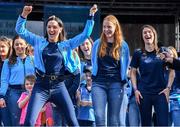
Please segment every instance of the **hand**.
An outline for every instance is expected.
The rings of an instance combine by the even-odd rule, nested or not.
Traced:
[[[94,16],[94,15],[98,10],[97,5],[95,4],[91,7],[90,12],[90,16]]]
[[[171,63],[173,63],[173,58],[172,57],[168,57],[164,59],[166,60],[164,61]]]
[[[32,6],[24,6],[23,11],[21,15],[22,17],[27,18],[27,17],[32,11]]]
[[[4,99],[2,97],[0,100],[0,108],[2,108],[6,107],[6,104]]]
[[[158,55],[161,60],[164,60],[166,56],[164,55],[166,54],[160,53]]]
[[[163,93],[164,93],[166,98],[167,102],[169,102],[169,92],[170,92],[169,88],[166,88],[160,92],[159,95]]]
[[[159,54],[161,60],[165,60],[165,62],[173,63],[173,57],[171,57],[171,56],[168,52],[164,52]]]
[[[143,98],[139,90],[135,90],[135,95],[136,101],[139,105],[140,103],[140,99],[144,99]]]

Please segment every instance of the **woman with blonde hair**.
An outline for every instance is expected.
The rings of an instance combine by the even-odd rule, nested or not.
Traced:
[[[123,97],[123,86],[127,79],[127,72],[129,61],[129,48],[127,44],[123,39],[123,36],[120,24],[115,16],[111,15],[109,15],[104,18],[103,23],[102,31],[100,39],[96,40],[93,45],[92,52],[92,56],[91,60],[92,64],[92,76],[93,80],[92,89],[92,99],[95,112],[95,117],[96,125],[99,126],[105,126],[105,111],[106,105],[108,102],[108,109],[107,107],[108,115],[107,120],[108,126],[120,126],[119,116],[120,110],[121,105]]]

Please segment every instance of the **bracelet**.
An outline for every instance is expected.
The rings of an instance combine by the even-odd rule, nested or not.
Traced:
[[[169,89],[167,90],[171,90],[171,87],[169,86],[165,87]]]

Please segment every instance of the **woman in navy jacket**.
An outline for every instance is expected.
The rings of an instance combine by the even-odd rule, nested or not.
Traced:
[[[32,12],[32,6],[24,6],[22,14],[18,18],[16,26],[16,32],[34,47],[35,61],[36,73],[37,79],[36,84],[32,92],[32,95],[29,104],[27,112],[26,120],[25,121],[25,125],[34,125],[39,112],[43,106],[47,101],[52,101],[59,108],[63,111],[66,120],[68,125],[73,126],[78,126],[78,123],[75,114],[72,102],[66,88],[64,84],[65,76],[65,72],[66,70],[71,73],[76,74],[78,69],[78,64],[77,66],[71,51],[82,43],[89,37],[92,32],[93,26],[94,25],[93,16],[97,10],[97,6],[93,6],[90,10],[90,16],[91,20],[87,20],[87,22],[83,32],[71,39],[65,41],[65,35],[63,22],[56,16],[52,16],[48,18],[46,26],[46,38],[38,36],[30,32],[25,28],[26,20],[27,16]]]

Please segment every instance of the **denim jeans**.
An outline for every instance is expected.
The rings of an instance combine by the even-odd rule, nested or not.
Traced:
[[[12,126],[19,126],[20,117],[21,113],[21,110],[18,106],[17,102],[19,99],[23,91],[24,93],[24,90],[22,89],[15,89],[9,88],[9,91],[7,95],[7,104],[8,102],[7,106],[10,113],[10,118]]]
[[[60,109],[58,109],[55,105],[52,107],[53,111],[53,116],[54,122],[54,126],[62,126],[62,114]]]
[[[92,89],[92,99],[95,112],[95,116],[96,126],[104,126],[106,125],[105,122],[105,113],[106,103],[108,103],[107,114],[108,114],[107,121],[107,125],[109,126],[120,126],[120,120],[119,115],[122,101],[123,97],[123,87],[121,83],[120,82],[114,83],[97,83],[93,82]]]
[[[154,106],[154,108],[156,115],[156,120],[157,126],[168,126],[168,103],[164,94],[157,95],[143,94],[141,93],[143,98],[140,101],[139,109],[140,107],[141,118],[142,126],[151,126],[152,122],[152,106]]]
[[[179,104],[178,100],[170,100],[171,113],[172,121],[174,124],[174,126],[180,126],[180,102]]]
[[[128,103],[128,98],[126,93],[124,90],[123,100],[121,105],[120,116],[120,126],[126,126],[126,118]]]
[[[71,99],[65,86],[64,82],[59,82],[58,80],[54,80],[54,81],[43,78],[37,77],[37,80],[32,92],[32,93],[28,107],[27,111],[27,115],[25,121],[25,125],[27,126],[32,125],[30,126],[34,126],[35,123],[39,113],[44,104],[48,101],[53,102],[57,107],[57,108],[61,109],[62,114],[63,113],[68,125],[71,126],[79,126],[78,121],[77,121],[73,105]]]
[[[129,126],[140,126],[140,114],[138,104],[136,102],[135,97],[134,95],[131,99],[130,97],[129,104],[129,115],[128,113]]]
[[[6,107],[2,108],[0,108],[0,114],[1,118],[0,116],[1,120],[0,118],[1,124],[1,126],[12,126],[10,115],[10,112],[8,106],[7,96],[4,97],[6,98],[4,98],[6,103]],[[7,92],[7,94],[8,96],[9,89]]]

